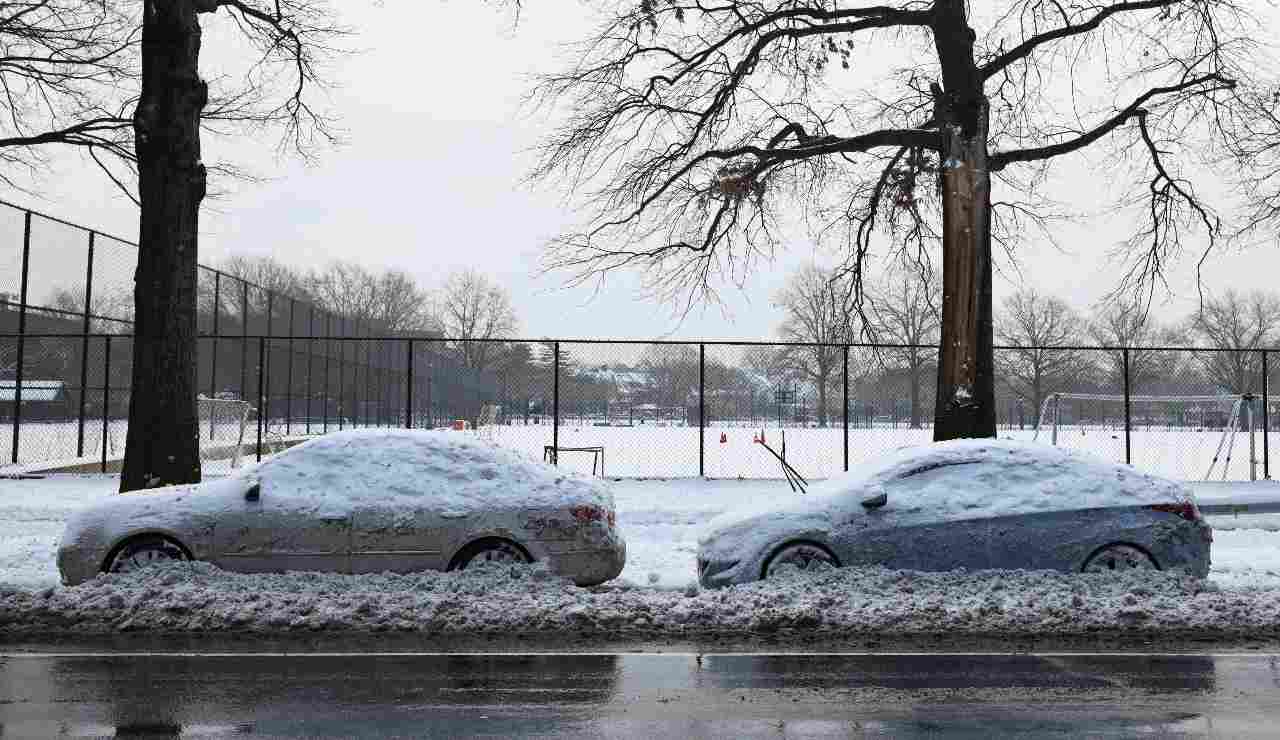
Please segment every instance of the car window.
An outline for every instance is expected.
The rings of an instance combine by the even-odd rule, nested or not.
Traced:
[[[896,508],[933,505],[947,508],[964,507],[965,501],[984,498],[999,491],[998,472],[1001,467],[989,461],[956,461],[958,462],[932,463],[906,471],[883,483],[890,502]]]

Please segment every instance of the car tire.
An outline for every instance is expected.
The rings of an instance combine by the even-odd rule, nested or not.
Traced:
[[[532,557],[518,544],[509,540],[494,538],[488,538],[471,543],[456,555],[448,570],[465,570],[469,565],[485,563],[516,563],[525,564],[533,561]]]
[[[762,579],[767,579],[772,576],[781,568],[787,566],[795,567],[802,571],[808,571],[818,565],[833,567],[841,567],[838,559],[828,550],[824,547],[815,543],[807,542],[795,542],[783,546],[773,553],[762,568]]]
[[[107,562],[102,571],[110,573],[121,573],[132,572],[156,563],[186,561],[191,559],[183,548],[175,542],[167,538],[159,536],[145,536],[130,540],[121,545]]]
[[[1153,556],[1141,547],[1125,543],[1112,543],[1097,549],[1085,562],[1081,568],[1082,573],[1126,572],[1131,571],[1157,571],[1162,569]]]

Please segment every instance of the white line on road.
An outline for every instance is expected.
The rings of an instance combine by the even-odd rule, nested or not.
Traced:
[[[840,651],[807,652],[803,651],[742,652],[636,651],[588,652],[496,651],[467,652],[423,651],[350,652],[292,652],[270,651],[247,652],[131,651],[106,652],[0,652],[0,659],[27,658],[99,658],[114,657],[137,658],[167,657],[202,658],[250,657],[313,657],[336,658],[371,657],[622,657],[781,657],[790,656],[813,657],[902,657],[925,656],[952,657],[1031,657],[1050,658],[1073,657],[1201,657],[1224,658],[1277,658],[1280,653],[1255,651],[1232,653],[1176,652],[943,652],[920,651],[916,652]]]

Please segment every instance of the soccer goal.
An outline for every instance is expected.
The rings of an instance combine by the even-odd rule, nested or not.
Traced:
[[[1258,461],[1256,435],[1258,426],[1254,408],[1256,396],[1252,394],[1226,395],[1131,395],[1127,397],[1129,428],[1132,433],[1179,432],[1200,435],[1210,435],[1208,447],[1214,449],[1203,480],[1209,480],[1221,465],[1221,478],[1225,481],[1238,435],[1247,433],[1249,477],[1256,481]],[[1060,434],[1070,431],[1086,436],[1091,432],[1124,431],[1126,419],[1126,396],[1121,394],[1051,393],[1042,401],[1032,440],[1038,440],[1040,433],[1047,429],[1052,444],[1057,446]],[[1149,441],[1159,443],[1154,434]]]
[[[200,434],[200,453],[202,466],[210,463],[227,464],[234,469],[240,466],[249,418],[253,410],[252,404],[239,399],[212,398],[201,395],[197,397]]]

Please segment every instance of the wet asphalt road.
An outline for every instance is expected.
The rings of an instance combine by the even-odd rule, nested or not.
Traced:
[[[65,655],[10,654],[0,659],[0,724],[3,737],[489,737],[649,738],[970,737],[1275,737],[1280,734],[1280,655],[986,655],[918,654],[911,655],[477,654],[372,655],[368,654]]]

